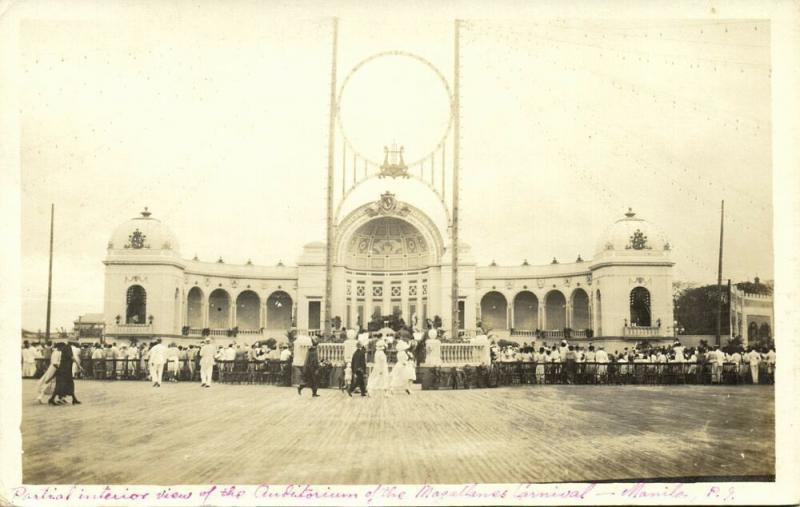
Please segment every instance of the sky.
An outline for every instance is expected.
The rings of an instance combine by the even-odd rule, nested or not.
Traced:
[[[160,8],[81,18],[25,21],[20,28],[19,73],[21,168],[22,325],[27,329],[44,329],[50,204],[56,204],[52,316],[55,327],[70,327],[79,314],[102,311],[104,249],[115,228],[147,207],[178,235],[182,256],[235,263],[294,264],[305,243],[325,238],[325,201],[331,60],[331,20],[266,4],[240,3],[237,9],[216,5],[213,12],[188,2],[168,2]],[[674,19],[483,18],[477,15],[464,20],[460,31],[461,235],[479,264],[513,265],[592,257],[605,229],[629,208],[661,229],[672,243],[675,281],[715,283],[719,242],[720,200],[726,201],[723,277],[737,281],[773,277],[770,24],[762,20]],[[439,70],[453,90],[453,17],[375,16],[363,13],[339,16],[337,88],[350,76],[339,103],[341,124],[335,131],[337,199],[343,158],[349,167],[351,155],[381,162],[384,144],[403,144],[408,162],[429,156],[444,137],[448,160],[452,153],[449,97],[438,75],[420,61],[400,55],[371,60],[351,74],[351,69],[367,57],[387,50],[419,54]],[[362,186],[350,199],[349,207],[374,199],[394,184],[383,181]],[[396,186],[398,199],[436,201],[423,186],[405,183]],[[450,172],[444,195],[450,196]],[[345,133],[350,143],[342,154]]]

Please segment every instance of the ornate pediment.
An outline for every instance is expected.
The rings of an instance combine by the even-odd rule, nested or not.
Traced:
[[[411,212],[410,208],[406,205],[400,205],[397,201],[394,194],[387,191],[381,195],[380,199],[369,206],[365,209],[365,213],[370,217],[379,216],[398,216],[403,217],[407,215]]]

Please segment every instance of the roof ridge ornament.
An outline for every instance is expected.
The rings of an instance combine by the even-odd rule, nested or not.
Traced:
[[[388,177],[395,178],[400,177],[407,178],[409,177],[408,168],[404,161],[403,156],[404,147],[402,146],[398,147],[395,143],[392,143],[391,148],[384,145],[384,162],[380,167],[379,178]]]
[[[629,207],[627,212],[625,214],[626,217],[629,218],[633,218],[636,214],[637,213],[633,212],[631,207]]]
[[[149,218],[152,214],[148,209],[148,208],[149,207],[145,206],[143,211],[141,212],[141,216],[145,218]]]

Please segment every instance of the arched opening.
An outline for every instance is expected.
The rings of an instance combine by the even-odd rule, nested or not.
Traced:
[[[192,287],[189,292],[187,298],[187,325],[191,328],[199,329],[203,327],[203,291],[198,287]]]
[[[380,217],[369,221],[356,229],[349,238],[345,247],[344,264],[350,268],[359,269],[400,270],[421,268],[430,265],[433,245],[429,244],[424,235],[412,224],[402,219],[394,217]]]
[[[572,292],[572,309],[571,328],[578,330],[583,330],[591,327],[591,322],[589,306],[589,295],[582,289],[578,288]]]
[[[758,334],[760,339],[767,339],[771,338],[771,328],[769,324],[765,322],[764,321],[759,328],[759,332]]]
[[[635,287],[630,294],[630,318],[631,326],[642,326],[647,327],[651,326],[651,304],[649,291],[643,287]]]
[[[758,338],[758,324],[755,322],[751,322],[748,326],[748,341],[755,340],[759,339]]]
[[[596,292],[596,318],[595,320],[597,329],[596,332],[597,336],[603,336],[602,327],[602,302],[601,293],[599,289]]]
[[[236,326],[241,330],[258,330],[260,327],[260,298],[256,293],[250,290],[246,290],[239,294],[236,301]]]
[[[531,291],[522,291],[515,296],[514,301],[514,319],[513,328],[520,330],[528,330],[530,331],[538,329],[538,310],[539,312],[538,298]]]
[[[553,290],[548,293],[545,298],[545,313],[546,321],[545,325],[548,330],[563,330],[566,326],[566,298],[559,290]]]
[[[493,329],[507,329],[507,302],[504,296],[500,292],[492,291],[484,295],[481,300],[481,320],[484,328],[488,330]]]
[[[230,295],[223,289],[216,289],[209,295],[209,302],[208,317],[209,327],[213,329],[228,329],[230,326],[229,322],[230,308]]]
[[[275,291],[267,298],[267,314],[266,327],[270,329],[288,329],[292,327],[292,309],[293,301],[289,294],[283,291]]]
[[[127,288],[126,299],[126,324],[144,324],[147,322],[146,311],[146,291],[141,285],[134,285]]]

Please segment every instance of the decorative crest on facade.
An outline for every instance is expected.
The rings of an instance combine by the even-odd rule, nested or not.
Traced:
[[[145,244],[146,236],[137,227],[129,236],[129,243],[125,245],[125,248],[131,248],[135,249],[150,248],[149,244]]]
[[[629,243],[626,247],[626,249],[632,249],[636,250],[651,249],[647,242],[647,236],[643,234],[641,230],[637,229],[630,237]]]
[[[388,215],[405,216],[410,213],[410,209],[405,205],[399,206],[394,194],[387,191],[381,195],[381,199],[366,208],[365,213],[369,216]]]
[[[384,146],[384,161],[380,168],[379,178],[388,177],[394,178],[399,177],[408,178],[408,168],[404,162],[403,157],[404,146],[397,147],[397,145],[393,143],[391,147]]]

